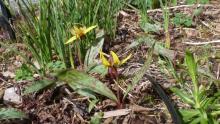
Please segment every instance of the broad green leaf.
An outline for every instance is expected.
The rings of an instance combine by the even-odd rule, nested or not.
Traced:
[[[97,56],[99,53],[99,52],[102,48],[104,42],[104,38],[101,38],[100,42],[99,42],[96,44],[91,46],[89,50],[88,49],[85,57],[84,65],[88,68],[92,66],[90,65],[93,65],[97,63],[96,61],[95,61]]]
[[[54,61],[56,62],[51,62],[46,65],[47,69],[51,72],[54,72],[59,71],[65,69],[66,69],[65,64],[64,62],[60,61]]]
[[[178,96],[185,102],[191,105],[194,105],[194,100],[193,102],[192,97],[189,96],[192,96],[188,94],[181,90],[177,88],[171,88],[172,93],[173,92]]]
[[[60,80],[66,82],[74,90],[84,89],[89,90],[96,93],[103,95],[115,101],[117,101],[117,99],[116,97],[110,89],[100,81],[83,72],[78,71],[73,69],[74,70],[66,70],[62,72],[60,72],[57,76],[59,81]]]
[[[185,109],[180,109],[180,112],[183,117],[183,120],[186,121],[184,122],[189,121],[197,116],[199,116],[200,113],[199,110],[193,109],[187,109],[189,110]]]
[[[105,76],[107,74],[108,70],[108,68],[107,68],[102,64],[100,65],[95,65],[90,68],[91,69],[86,72],[91,73],[97,73],[102,75],[100,76]]]
[[[71,85],[70,86],[72,89],[76,89],[76,91],[77,93],[83,96],[90,97],[88,98],[96,99],[95,93],[90,90],[84,89],[77,89],[76,88],[75,85]]]
[[[29,86],[26,87],[23,93],[24,93],[24,95],[35,92],[37,92],[47,87],[48,86],[53,84],[55,82],[47,79],[42,79],[44,80],[40,80],[35,82]]]
[[[27,118],[27,116],[25,115],[26,114],[13,108],[0,108],[0,120],[5,119],[16,119],[23,118]]]

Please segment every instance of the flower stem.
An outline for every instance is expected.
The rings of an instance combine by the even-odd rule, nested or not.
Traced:
[[[80,65],[81,67],[82,65],[81,54],[80,45],[78,41],[76,46],[77,48],[77,53]]]
[[[74,62],[71,48],[69,45],[69,57],[71,66],[74,70]]]

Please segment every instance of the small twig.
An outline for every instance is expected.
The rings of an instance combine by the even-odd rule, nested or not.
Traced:
[[[184,44],[193,45],[203,45],[216,43],[220,43],[220,40],[215,40],[217,41],[213,41],[201,42],[183,42]]]

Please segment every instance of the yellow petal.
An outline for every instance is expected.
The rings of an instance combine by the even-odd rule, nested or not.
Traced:
[[[117,55],[112,51],[110,51],[110,53],[113,59],[113,64],[117,66],[118,65],[120,64],[120,61]]]
[[[131,58],[132,54],[130,54],[130,55],[126,57],[126,58],[121,61],[120,65],[121,65],[127,62],[127,60]]]
[[[100,58],[101,60],[103,65],[107,67],[111,66],[110,65],[110,64],[106,58],[104,57],[104,53],[100,51]]]
[[[70,31],[72,35],[75,35],[75,31],[76,30],[72,29]]]
[[[87,33],[93,29],[97,27],[97,25],[93,25],[95,26],[90,26],[89,28],[85,29],[84,33],[86,34]]]
[[[70,31],[72,35],[76,35],[76,31],[77,33],[79,29],[77,26],[74,26]]]
[[[78,38],[75,36],[71,37],[65,44],[68,44],[72,42]]]

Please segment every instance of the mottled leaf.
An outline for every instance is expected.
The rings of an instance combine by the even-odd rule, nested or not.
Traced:
[[[55,82],[47,79],[42,79],[44,80],[40,80],[35,82],[29,86],[25,88],[24,93],[23,91],[24,95],[31,93],[36,92],[37,92],[41,90],[54,83]]]
[[[117,99],[116,97],[110,89],[100,81],[95,78],[94,78],[87,74],[86,73],[75,70],[66,70],[56,75],[58,76],[58,80],[64,81],[74,90],[84,89],[89,90],[96,93],[103,95],[115,101],[117,101]]]
[[[23,118],[27,118],[27,116],[25,115],[26,114],[13,108],[0,108],[0,120],[5,119],[12,119]]]

